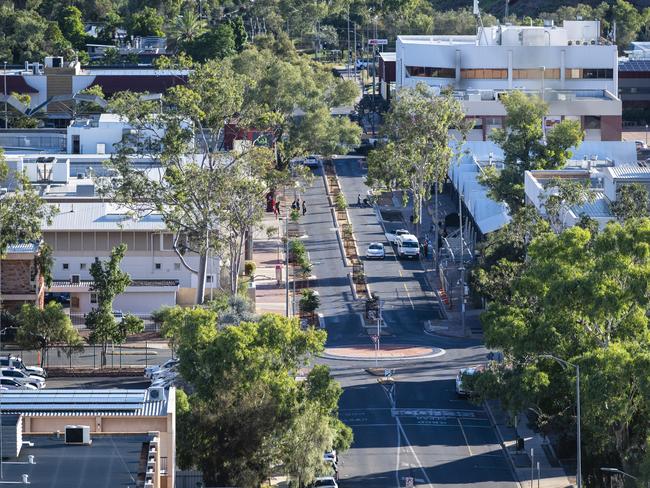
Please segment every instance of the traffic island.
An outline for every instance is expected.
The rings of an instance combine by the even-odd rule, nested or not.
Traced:
[[[446,352],[444,349],[427,346],[421,346],[401,344],[382,344],[377,352],[373,344],[358,345],[326,348],[320,356],[327,359],[335,359],[365,361],[396,361],[405,360],[428,359],[444,355]]]

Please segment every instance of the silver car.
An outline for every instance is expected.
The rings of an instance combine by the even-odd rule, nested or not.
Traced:
[[[384,245],[379,242],[373,242],[369,244],[366,253],[366,259],[385,259],[385,252]]]
[[[11,378],[19,383],[24,384],[30,384],[40,389],[45,387],[45,381],[43,377],[34,375],[28,375],[24,373],[20,370],[12,367],[6,368],[0,368],[0,376],[6,378]]]

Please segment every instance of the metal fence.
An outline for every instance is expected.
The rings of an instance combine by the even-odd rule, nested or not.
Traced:
[[[159,332],[160,328],[160,324],[154,321],[151,315],[147,314],[131,314],[142,319],[144,323],[144,328],[145,332]],[[71,313],[70,318],[73,325],[77,330],[86,330],[88,329],[85,323],[86,314],[78,313]],[[119,320],[117,316],[115,320]]]
[[[44,353],[40,350],[23,350],[4,346],[0,352],[4,355],[9,354],[20,357],[28,365],[40,365],[43,358],[44,368],[95,369],[111,368],[116,369],[138,369],[163,362],[172,357],[172,353],[170,349],[159,343],[154,343],[150,345],[146,340],[141,343],[108,346],[105,361],[102,361],[102,345],[84,346],[80,349],[72,350],[67,347],[52,346],[47,348]]]

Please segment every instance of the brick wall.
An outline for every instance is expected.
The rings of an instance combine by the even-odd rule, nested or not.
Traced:
[[[604,141],[621,141],[622,137],[622,116],[601,116],[601,139]]]
[[[23,294],[34,293],[35,289],[30,283],[32,275],[33,260],[14,260],[6,259],[2,261],[1,278],[0,286],[3,294]]]

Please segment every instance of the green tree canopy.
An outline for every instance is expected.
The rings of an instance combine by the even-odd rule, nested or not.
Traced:
[[[82,12],[76,7],[70,6],[60,10],[58,18],[58,24],[63,35],[72,45],[77,50],[81,50],[85,51],[87,41],[83,23]]]
[[[648,209],[650,202],[648,191],[644,185],[637,183],[618,185],[616,192],[616,200],[611,205],[611,209],[616,218],[623,221],[630,219],[648,217],[649,213]]]
[[[133,12],[127,24],[129,34],[136,36],[164,36],[163,26],[165,21],[155,8],[146,6],[143,9]]]

